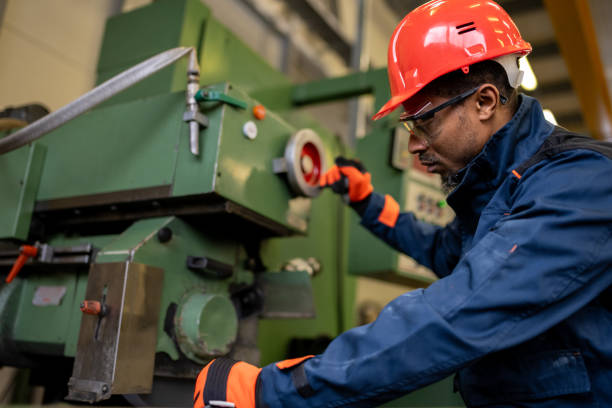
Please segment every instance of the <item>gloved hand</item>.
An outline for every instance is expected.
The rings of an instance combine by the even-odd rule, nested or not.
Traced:
[[[245,362],[222,357],[214,360],[204,367],[197,378],[194,394],[194,408],[199,408],[221,406],[228,406],[226,405],[215,405],[213,401],[229,402],[235,404],[235,408],[256,408],[263,405],[257,402],[257,394],[260,383],[258,381],[261,369]]]
[[[348,159],[341,157],[337,157],[335,161],[336,164],[329,169],[321,178],[320,187],[331,187],[334,192],[340,194],[345,195],[348,193],[349,204],[353,204],[362,202],[369,197],[373,190],[371,182],[371,175],[366,170],[364,166],[358,160]]]
[[[203,368],[197,378],[194,394],[194,408],[232,407],[241,408],[260,408],[266,406],[262,400],[261,389],[262,385],[260,374],[262,369],[242,361],[236,361],[229,358],[222,357],[212,361]],[[292,370],[315,355],[309,355],[276,362],[275,366],[280,370]],[[312,391],[309,384],[296,375],[299,387],[298,392],[303,395]]]

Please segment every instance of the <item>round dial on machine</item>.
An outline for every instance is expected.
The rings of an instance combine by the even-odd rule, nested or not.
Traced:
[[[286,172],[288,182],[293,192],[299,196],[314,197],[320,193],[319,183],[322,176],[326,170],[325,153],[323,144],[318,134],[311,129],[302,129],[291,136],[285,149],[284,157],[276,160],[282,164],[275,165],[278,173],[282,173]]]

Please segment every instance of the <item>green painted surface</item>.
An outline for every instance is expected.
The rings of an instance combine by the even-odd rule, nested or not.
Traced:
[[[86,291],[87,287],[88,271],[84,271],[76,274],[76,283],[72,306],[66,316],[68,319],[68,323],[66,331],[63,355],[68,357],[72,357],[76,356],[79,332],[82,315],[80,308],[80,302],[86,299]]]
[[[218,163],[215,186],[215,191],[239,204],[252,208],[257,212],[284,225],[288,225],[288,219],[290,210],[289,205],[291,193],[285,180],[273,173],[273,159],[282,157],[290,136],[298,130],[289,125],[281,118],[272,112],[268,112],[265,119],[260,121],[254,120],[257,127],[257,136],[253,141],[243,136],[242,127],[246,121],[254,119],[250,111],[255,103],[250,99],[247,111],[224,106],[223,129],[223,135],[220,139],[218,147]]]
[[[210,11],[197,0],[159,0],[150,6],[137,9],[131,12],[111,17],[107,23],[98,65],[98,84],[150,57],[169,49],[181,46],[192,46],[199,49],[204,23],[210,15]],[[113,104],[164,93],[185,90],[187,57],[182,60],[166,68],[111,99],[105,105]]]
[[[21,297],[23,281],[17,278],[12,281],[10,285],[3,284],[0,288],[0,356],[10,354],[14,346],[14,337],[13,332],[14,320],[21,302]]]
[[[189,137],[181,132],[183,124],[182,117],[184,110],[184,93],[180,92],[139,100],[95,110],[76,119],[46,136],[41,142],[47,146],[47,157],[37,200],[45,200],[167,185],[172,181],[177,155],[176,149],[181,136]]]
[[[210,84],[229,80],[236,85],[248,91],[260,87],[285,84],[289,84],[289,80],[281,73],[273,68],[225,27],[213,18],[206,21],[203,37],[200,62],[201,70],[201,84]]]
[[[315,257],[321,264],[321,273],[312,278],[316,319],[277,320],[267,319],[260,322],[259,343],[262,365],[287,358],[289,342],[293,338],[315,338],[321,336],[334,337],[354,324],[353,303],[355,280],[346,274],[343,264],[344,256],[341,250],[344,237],[342,222],[347,209],[331,191],[324,190],[320,196],[313,200],[308,233],[306,237],[295,237],[287,239],[277,238],[263,242],[262,257],[265,265],[271,270],[279,270],[283,264],[293,258]],[[314,123],[303,117],[299,119],[289,114],[287,119],[301,127],[310,127],[319,132],[326,147],[327,159],[328,164],[340,152],[340,146],[337,139]]]
[[[221,280],[208,279],[186,267],[186,256],[209,256],[221,262],[238,267],[238,246],[236,242],[219,237],[214,234],[205,234],[174,217],[165,217],[138,221],[102,249],[96,262],[115,262],[125,260],[133,253],[133,261],[162,268],[164,272],[164,282],[159,316],[157,352],[164,352],[174,359],[178,358],[176,347],[164,329],[166,313],[171,304],[185,301],[196,291],[227,296],[229,285],[234,282],[249,282],[249,277],[242,273],[236,272],[233,278]],[[172,240],[162,244],[157,238],[157,231],[164,227],[170,228],[172,232]]]
[[[23,286],[19,308],[16,315],[13,334],[15,339],[20,342],[20,347],[24,352],[58,355],[62,355],[70,321],[65,317],[70,316],[75,303],[76,287],[76,273],[68,271],[49,273],[47,271],[33,272],[22,273],[18,279],[23,279]],[[59,305],[38,306],[33,303],[36,290],[44,286],[65,287],[65,293]]]
[[[206,88],[218,92],[223,92],[236,99],[247,102],[247,110],[217,102],[202,103],[202,111],[209,119],[210,125],[200,133],[201,156],[197,157],[190,154],[188,137],[181,138],[178,149],[179,158],[173,188],[173,196],[186,196],[214,190],[219,194],[276,222],[291,228],[289,221],[290,215],[304,220],[304,215],[290,208],[291,193],[284,179],[272,172],[272,160],[283,156],[285,147],[291,135],[298,130],[273,111],[268,111],[265,120],[257,121],[252,114],[252,108],[258,103],[241,90],[226,83]],[[257,127],[257,136],[253,141],[244,136],[242,128],[247,121],[253,121]]]
[[[300,105],[316,103],[321,103],[333,100],[345,99],[364,94],[373,93],[377,87],[385,87],[386,83],[386,68],[370,71],[353,73],[342,77],[324,79],[294,86],[292,94],[292,102],[296,105]]]
[[[107,23],[98,66],[98,84],[124,70],[158,53],[180,46],[194,46],[198,51],[201,72],[200,83],[204,85],[230,80],[235,84],[249,91],[255,87],[284,84],[289,84],[288,78],[273,68],[218,21],[211,17],[209,9],[196,0],[159,0],[148,6],[110,18]],[[186,82],[186,58],[180,61],[116,96],[104,105],[113,104],[135,99],[184,89]]]
[[[0,180],[0,233],[0,240],[9,238],[25,240],[28,235],[33,210],[38,191],[45,158],[46,148],[38,143],[34,143],[21,149],[0,156],[0,172],[2,176]]]

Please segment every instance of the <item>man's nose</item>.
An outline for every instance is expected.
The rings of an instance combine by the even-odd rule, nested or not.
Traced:
[[[409,140],[408,149],[411,154],[416,154],[421,153],[427,150],[429,146],[425,139],[420,137],[413,133],[410,136]]]

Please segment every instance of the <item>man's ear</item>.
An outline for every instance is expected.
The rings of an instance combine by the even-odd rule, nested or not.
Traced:
[[[495,111],[500,108],[499,95],[500,95],[498,89],[494,85],[490,84],[483,84],[476,93],[477,102],[478,118],[482,121],[486,121],[493,117]]]

